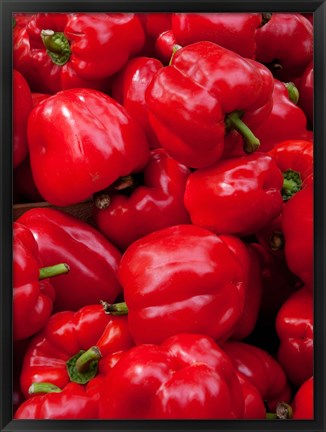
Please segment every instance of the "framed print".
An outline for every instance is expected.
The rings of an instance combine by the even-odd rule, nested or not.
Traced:
[[[115,431],[217,431],[325,431],[325,145],[325,42],[326,1],[238,1],[176,2],[71,1],[25,2],[3,0],[0,6],[1,28],[1,205],[0,378],[1,394],[0,423],[2,431]]]

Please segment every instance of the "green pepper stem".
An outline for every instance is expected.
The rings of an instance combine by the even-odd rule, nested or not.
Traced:
[[[110,304],[106,302],[101,300],[100,303],[101,303],[106,314],[115,315],[115,316],[124,315],[128,314],[128,308],[126,303],[124,302],[112,304]]]
[[[41,31],[41,37],[44,45],[46,49],[47,53],[50,57],[53,63],[57,65],[63,65],[68,62],[71,54],[70,44],[64,33],[60,32],[55,32],[52,30],[49,29]]]
[[[111,202],[111,199],[108,193],[104,192],[102,193],[98,193],[94,194],[93,198],[95,207],[100,210],[104,210],[108,208]]]
[[[289,97],[290,100],[296,105],[298,104],[299,98],[299,91],[298,89],[293,82],[287,82],[289,83],[284,83],[284,84],[288,91]]]
[[[28,394],[30,395],[34,395],[38,394],[60,392],[62,391],[59,387],[51,383],[36,382],[38,383],[32,383],[28,390]]]
[[[269,420],[276,420],[277,418],[277,417],[276,413],[268,413],[270,412],[266,413],[266,419]]]
[[[70,270],[69,266],[65,263],[63,263],[52,266],[40,268],[39,273],[39,280],[42,280],[48,278],[65,274],[67,274]]]
[[[279,402],[276,408],[276,414],[278,419],[291,419],[293,415],[293,411],[290,405],[284,402]]]
[[[90,363],[94,361],[95,360],[99,361],[102,357],[100,350],[97,346],[93,346],[85,352],[78,358],[76,362],[75,367],[78,373],[84,373],[88,368]]]
[[[288,170],[283,172],[283,179],[284,177],[283,183],[282,192],[281,190],[283,201],[288,201],[294,195],[299,191],[301,190],[302,186],[302,180],[299,172],[292,170]]]
[[[172,63],[172,61],[175,54],[178,50],[182,48],[182,46],[178,44],[175,44],[173,47],[171,57],[169,63],[169,67]]]
[[[259,140],[253,133],[245,123],[241,120],[239,111],[235,111],[227,115],[226,120],[226,124],[227,128],[232,128],[237,130],[242,136],[244,140],[244,149],[245,153],[250,154],[254,152],[259,148],[260,144]]]

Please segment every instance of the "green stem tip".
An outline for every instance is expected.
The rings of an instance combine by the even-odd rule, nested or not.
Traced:
[[[57,393],[62,391],[59,387],[51,383],[36,382],[36,383],[31,384],[31,385],[28,390],[28,394],[31,395],[44,394],[57,392]]]
[[[283,172],[283,187],[281,191],[283,201],[287,201],[294,195],[301,190],[302,186],[302,180],[299,172],[292,170],[288,170]]]
[[[52,277],[61,275],[66,274],[70,271],[70,267],[66,263],[63,263],[52,266],[51,266],[40,268],[39,273],[39,280],[41,280]]]
[[[299,91],[298,89],[293,82],[287,82],[289,83],[284,83],[284,84],[288,91],[289,97],[290,100],[296,105],[298,104],[299,98]]]
[[[102,300],[100,302],[106,314],[115,315],[115,316],[124,315],[128,314],[128,308],[126,303],[124,302],[112,304],[110,304]]]
[[[48,54],[54,64],[61,66],[68,62],[70,58],[71,54],[70,44],[64,33],[60,32],[55,32],[49,29],[41,30],[41,38]]]
[[[244,149],[245,153],[250,154],[259,149],[260,143],[259,139],[257,138],[249,128],[241,119],[241,113],[238,111],[234,111],[226,116],[226,120],[225,121],[227,129],[234,129],[238,131],[242,136],[244,140]]]

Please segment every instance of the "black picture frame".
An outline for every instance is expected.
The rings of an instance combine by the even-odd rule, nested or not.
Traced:
[[[325,212],[326,194],[325,185],[326,107],[325,87],[326,65],[326,1],[314,0],[303,1],[285,0],[266,1],[262,0],[229,0],[181,1],[175,2],[171,0],[153,2],[149,0],[135,1],[68,1],[64,0],[50,1],[28,1],[2,0],[0,4],[1,34],[0,42],[1,62],[0,84],[1,90],[1,105],[0,128],[1,134],[0,177],[0,200],[1,204],[0,225],[1,246],[0,251],[0,276],[1,280],[0,301],[0,427],[2,431],[91,431],[162,431],[169,430],[169,432],[198,430],[205,431],[263,431],[324,431],[326,407],[325,398],[325,318],[326,314],[325,289]],[[162,12],[174,11],[179,12],[195,11],[206,12],[214,11],[223,12],[313,12],[314,18],[314,162],[315,193],[314,198],[314,216],[315,256],[314,260],[315,280],[314,306],[315,326],[314,370],[315,382],[315,419],[311,421],[245,421],[198,421],[151,421],[147,420],[135,421],[118,420],[114,421],[88,421],[12,420],[12,272],[11,268],[12,262],[12,119],[12,12],[58,12],[60,11],[107,12],[145,12],[149,11]]]

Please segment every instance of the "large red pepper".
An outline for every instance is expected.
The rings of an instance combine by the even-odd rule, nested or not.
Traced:
[[[272,157],[263,153],[256,153],[249,156],[221,161],[210,167],[198,170],[192,173],[188,178],[184,197],[185,205],[190,214],[193,223],[213,231],[218,234],[227,234],[248,235],[253,233],[273,220],[282,211],[282,198],[281,193],[283,178],[280,171]]]
[[[278,352],[278,359],[286,373],[289,380],[297,387],[303,384],[313,373],[313,297],[311,291],[305,288],[303,288],[291,295],[283,305],[279,311],[276,320],[276,328],[280,341],[280,346]]]
[[[181,334],[169,338],[160,346],[148,344],[137,346],[126,353],[109,374],[102,389],[99,405],[99,418],[116,419],[224,419],[242,419],[244,414],[244,399],[240,383],[237,377],[236,372],[228,358],[212,339],[205,336],[192,334]]]
[[[269,410],[274,411],[278,402],[289,402],[291,397],[291,391],[284,372],[279,363],[269,354],[265,351],[255,346],[240,342],[231,341],[223,344],[222,348],[231,360],[238,372],[242,373],[247,379],[251,383],[257,388],[263,398],[267,403]]]
[[[70,270],[67,264],[58,264],[57,260],[51,261],[52,267],[43,267],[37,244],[30,230],[25,226],[19,223],[14,223],[13,238],[13,334],[14,340],[18,340],[28,338],[40,330],[46,323],[51,315],[54,296],[54,291],[52,286],[47,279],[54,276],[65,274]]]
[[[263,399],[260,393],[256,387],[242,374],[238,371],[237,376],[241,385],[244,398],[245,409],[244,412],[244,419],[266,419],[266,411]]]
[[[314,418],[314,378],[310,377],[305,383],[303,383],[297,392],[293,400],[292,405],[293,414],[292,418],[296,420],[310,420]]]
[[[63,389],[71,382],[79,384],[91,384],[91,388],[87,389],[94,399],[99,399],[99,394],[97,390],[100,384],[111,370],[116,361],[116,357],[121,351],[125,351],[132,347],[133,343],[129,332],[126,317],[107,316],[101,305],[86,306],[75,313],[65,311],[52,315],[43,331],[34,337],[31,341],[25,356],[21,376],[21,389],[26,398],[30,397],[33,392],[31,386],[40,383],[48,383]]]
[[[168,337],[178,333],[185,332],[206,334],[218,340],[225,340],[231,335],[243,313],[248,276],[243,267],[242,258],[235,255],[237,242],[241,250],[241,240],[234,238],[231,245],[214,234],[202,228],[191,225],[179,225],[154,232],[136,241],[127,249],[121,261],[119,270],[120,280],[124,290],[125,303],[110,305],[106,308],[109,313],[126,312],[128,306],[128,319],[131,333],[137,343],[159,343]]]
[[[95,90],[87,89],[69,89],[48,98],[34,108],[29,118],[28,133],[31,165],[35,183],[41,194],[51,204],[62,206],[80,202],[91,197],[92,194],[107,187],[121,176],[127,175],[145,165],[149,156],[148,144],[144,134],[140,127],[127,113],[125,108],[108,96]]]
[[[313,127],[313,107],[314,85],[314,81],[313,77],[314,73],[313,64],[312,62],[306,69],[299,82],[298,87],[299,92],[300,96],[298,104],[302,109],[306,115],[309,122],[310,127]]]
[[[45,265],[69,259],[70,273],[65,277],[59,277],[52,281],[56,292],[56,297],[54,305],[55,310],[76,310],[86,305],[98,303],[102,299],[109,299],[113,302],[121,290],[117,275],[119,262],[121,257],[120,253],[107,239],[91,226],[84,222],[63,212],[49,208],[37,208],[27,211],[17,220],[30,229],[36,240],[41,258]]]
[[[94,219],[100,231],[122,250],[126,249],[132,242],[154,231],[173,225],[190,223],[190,218],[183,204],[183,198],[186,181],[190,173],[189,169],[168,156],[163,149],[157,149],[151,152],[150,160],[143,173],[143,184],[137,185],[137,179],[130,178],[131,184],[130,196],[122,194],[127,189],[106,194],[100,194],[95,203],[99,208],[95,210]],[[109,203],[107,208],[101,209],[106,199]]]
[[[135,14],[119,13],[80,13],[74,14],[52,13],[38,13],[28,22],[26,27],[15,33],[13,54],[15,67],[24,74],[33,91],[56,93],[60,90],[75,87],[82,87],[95,88],[101,90],[108,88],[108,78],[121,69],[130,57],[140,51],[144,43],[144,33],[140,20]]]
[[[128,112],[142,127],[145,133],[151,148],[159,147],[158,140],[148,120],[148,109],[145,100],[145,92],[154,75],[159,69],[163,67],[162,63],[157,59],[145,57],[136,57],[138,58],[131,59],[123,69],[119,73],[112,84],[112,95],[115,100],[125,107]]]
[[[13,69],[13,168],[17,167],[24,159],[28,153],[27,131],[28,117],[33,108],[33,104],[31,92],[27,82],[21,73]]]
[[[245,139],[245,148],[248,153],[255,151],[259,146],[259,142],[248,127],[253,127],[265,119],[270,113],[272,106],[273,79],[271,73],[262,65],[252,60],[243,58],[237,54],[213,43],[204,41],[193,44],[180,49],[173,56],[171,65],[160,69],[155,75],[145,94],[150,113],[149,118],[161,144],[172,157],[188,166],[195,168],[205,167],[214,163],[221,157],[224,145],[224,137],[226,129],[235,128],[241,132]]]

